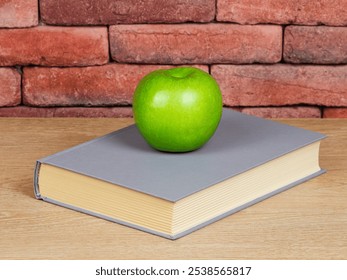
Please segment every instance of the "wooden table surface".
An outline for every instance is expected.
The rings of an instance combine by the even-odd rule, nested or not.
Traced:
[[[33,189],[33,173],[35,160],[133,123],[133,119],[68,119],[64,118],[44,119],[0,118],[0,259],[347,259],[347,120],[315,119],[294,119],[277,121],[327,134],[328,138],[322,142],[320,159],[321,167],[327,169],[327,173],[210,225],[176,241],[172,241],[107,221],[50,204],[34,198]]]

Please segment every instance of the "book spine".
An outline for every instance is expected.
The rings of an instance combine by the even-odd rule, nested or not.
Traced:
[[[40,161],[37,161],[36,164],[34,171],[34,193],[36,198],[38,199],[42,199],[41,195],[39,191],[39,183],[38,185],[39,174],[41,163]]]

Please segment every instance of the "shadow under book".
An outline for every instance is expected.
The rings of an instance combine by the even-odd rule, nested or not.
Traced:
[[[35,196],[39,199],[168,238],[177,239],[224,217],[265,199],[323,173],[319,165],[319,143],[325,136],[319,133],[244,114],[230,110],[224,109],[221,122],[214,136],[204,147],[189,153],[165,153],[157,151],[148,146],[134,125],[122,129],[39,160],[36,165],[34,183]]]

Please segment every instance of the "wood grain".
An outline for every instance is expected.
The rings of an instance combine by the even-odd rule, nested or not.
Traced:
[[[277,121],[328,134],[328,138],[322,142],[320,161],[322,167],[329,171],[325,174],[278,195],[219,221],[176,241],[172,241],[110,222],[60,207],[35,199],[33,192],[33,173],[35,160],[133,123],[133,119],[41,119],[1,118],[0,123],[0,259],[347,259],[347,120],[311,119],[294,119]]]

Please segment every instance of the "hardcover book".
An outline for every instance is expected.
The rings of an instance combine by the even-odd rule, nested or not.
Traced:
[[[167,153],[156,151],[149,146],[139,133],[135,124],[44,158],[37,161],[34,179],[34,189],[36,197],[45,201],[171,239],[176,239],[310,179],[325,172],[319,165],[319,144],[325,136],[319,133],[244,114],[224,108],[222,119],[214,135],[206,145],[196,151],[185,153]]]

